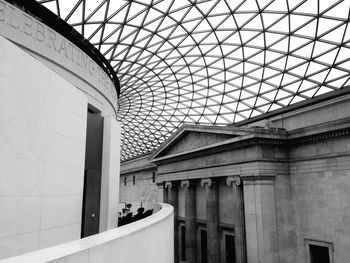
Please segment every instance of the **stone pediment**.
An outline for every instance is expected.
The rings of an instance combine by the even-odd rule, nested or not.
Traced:
[[[194,125],[186,125],[181,128],[174,134],[162,145],[152,154],[151,159],[155,159],[167,156],[171,156],[194,150],[199,148],[224,141],[239,136],[247,134],[241,131],[237,128],[233,127],[214,127]]]

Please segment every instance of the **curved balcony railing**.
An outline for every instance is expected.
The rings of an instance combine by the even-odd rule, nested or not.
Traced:
[[[123,263],[152,263],[156,262],[169,263],[173,263],[174,253],[173,237],[174,233],[173,224],[174,219],[172,206],[165,204],[161,204],[161,209],[152,215],[136,222],[88,237],[48,248],[39,250],[11,258],[0,260],[0,263],[45,263],[49,262],[54,263],[75,263],[79,262],[86,263],[98,262],[105,263],[110,263],[114,262]]]

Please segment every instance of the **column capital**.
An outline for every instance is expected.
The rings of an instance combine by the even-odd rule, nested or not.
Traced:
[[[204,178],[206,179],[201,179],[200,183],[201,187],[211,187],[213,183],[212,179],[210,178]]]
[[[238,188],[242,183],[242,180],[240,176],[236,175],[238,176],[230,176],[226,178],[226,184],[229,186],[233,185],[232,186],[235,184]]]
[[[171,189],[173,187],[173,183],[170,181],[168,181],[164,183],[165,190],[166,189]]]
[[[189,181],[191,180],[182,180],[180,183],[180,187],[183,188],[188,188],[194,184]]]

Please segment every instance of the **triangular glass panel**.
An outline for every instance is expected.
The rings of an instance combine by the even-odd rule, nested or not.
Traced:
[[[285,17],[268,29],[271,31],[281,32],[285,33],[289,33],[289,21],[288,16],[285,16]]]
[[[86,1],[85,4],[85,19],[91,17],[92,15],[92,13],[94,13],[98,7],[103,1],[104,0],[98,0],[96,1]]]
[[[283,34],[267,32],[265,32],[265,35],[266,47],[270,47],[269,46],[276,43],[284,38],[285,38],[287,37]]]
[[[283,11],[287,11],[287,7],[286,2],[285,0],[276,0],[274,1],[273,1],[270,5],[265,8],[265,10],[272,11],[276,11],[280,12]]]
[[[309,79],[313,80],[318,83],[323,83],[325,81],[325,77],[326,77],[329,71],[328,69],[326,70],[325,70],[321,72],[311,76],[308,76],[308,80]],[[308,73],[309,75],[309,70]]]
[[[229,38],[224,41],[225,45],[234,45],[241,46],[242,44],[240,36],[241,35],[237,32],[234,33],[234,34],[229,37]],[[231,50],[232,52],[232,47]]]
[[[342,22],[337,21],[332,19],[319,18],[318,21],[318,25],[317,34],[319,37],[325,33],[325,32],[335,30]]]
[[[305,58],[308,59],[309,59],[313,48],[313,43],[311,43],[307,45],[302,48],[298,49],[295,52],[294,50],[294,54]]]
[[[294,10],[294,12],[298,12],[308,14],[318,14],[318,0],[308,0],[304,2],[304,3]]]
[[[318,96],[335,90],[332,89],[324,86],[321,86],[315,94],[314,96]]]
[[[286,55],[280,54],[280,53],[268,50],[266,50],[266,64],[268,64],[272,62],[273,61],[277,60],[281,57],[283,57]]]
[[[348,76],[349,74],[348,72],[342,71],[335,68],[332,68],[327,77],[327,82],[330,81],[337,79],[340,79],[341,77]]]
[[[195,6],[193,6],[185,17],[184,20],[185,21],[196,19],[201,19],[203,16],[198,10]]]
[[[325,40],[331,42],[340,43],[345,33],[346,26],[344,25],[337,28],[338,29],[333,30],[322,37],[321,36],[321,40]]]
[[[205,1],[201,3],[197,3],[196,6],[201,12],[206,15],[208,12],[213,6],[213,2],[209,1]]]
[[[334,7],[325,13],[324,12],[324,16],[327,16],[341,18],[346,20],[348,19],[348,15],[350,6],[350,3],[347,1],[338,1],[338,4]],[[328,4],[328,1],[324,1],[327,2]]]
[[[85,20],[91,22],[99,22],[104,21],[106,13],[106,11],[107,3],[105,3],[100,7],[99,7],[97,11],[90,14],[92,15],[87,17],[86,16]]]
[[[183,18],[188,11],[189,8],[183,8],[179,10],[174,11],[176,10],[170,12],[169,16],[176,21],[179,22],[183,20]],[[175,0],[174,2],[176,2]]]
[[[252,31],[241,30],[240,33],[241,39],[242,37],[243,44],[245,44],[250,41],[255,37],[260,34],[260,32],[256,32]]]
[[[316,60],[317,62],[321,62],[326,64],[331,65],[335,62],[335,58],[336,58],[338,52],[338,48],[333,49],[335,50],[329,51],[323,55],[317,58]]]
[[[49,1],[51,2],[46,2],[40,3],[52,12],[57,15],[58,15],[57,8],[57,6],[56,1]]]
[[[60,16],[62,19],[67,21],[67,17],[76,5],[78,2],[78,0],[67,1],[59,0],[58,3],[59,3],[60,11]]]
[[[73,14],[69,17],[67,21],[69,24],[82,23],[83,19],[83,4],[81,3],[76,9]]]
[[[212,28],[215,29],[215,28],[219,26],[218,25],[222,23],[229,17],[231,16],[229,15],[218,15],[220,16],[207,17],[207,19]],[[231,30],[232,28],[232,23],[231,25]],[[221,30],[221,25],[220,28]]]
[[[243,27],[246,28],[252,29],[256,31],[261,31],[263,30],[262,21],[261,17],[258,14]]]
[[[252,13],[234,13],[234,18],[236,22],[238,27],[240,28],[250,21],[256,14],[254,13],[250,14]]]
[[[327,86],[331,86],[338,89],[342,87],[349,78],[349,76],[348,76],[341,78],[334,81],[329,82],[327,79]]]
[[[290,36],[290,45],[289,50],[292,51],[298,50],[304,46],[308,45],[307,44],[312,42],[312,40],[300,37],[292,36]]]
[[[316,41],[315,44],[314,51],[312,55],[314,56],[312,57],[316,57],[324,53],[329,52],[337,47],[336,45],[328,44],[320,41]]]
[[[342,46],[338,55],[337,60],[336,62],[338,63],[348,59],[349,57],[350,59],[350,48],[343,47]]]
[[[218,1],[215,7],[210,12],[211,17],[213,15],[215,15],[228,13],[232,12],[230,10],[224,2],[225,1]]]
[[[315,18],[311,16],[301,15],[297,15],[292,13],[290,16],[290,20],[291,22],[290,24],[291,28],[291,32],[295,31],[296,30],[300,28],[298,27],[305,26],[310,22],[315,19]]]
[[[258,12],[259,10],[255,0],[246,0],[243,4],[239,6],[239,8],[235,11],[238,12]]]
[[[312,38],[316,36],[317,23],[316,20],[313,20],[313,21],[304,26],[300,29],[295,32],[295,34],[301,35],[303,36],[310,37]]]

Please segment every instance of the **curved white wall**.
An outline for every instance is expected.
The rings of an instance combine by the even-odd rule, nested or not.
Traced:
[[[42,263],[46,262],[57,263],[91,263],[99,262],[107,263],[111,262],[126,263],[173,263],[173,255],[174,251],[173,238],[174,231],[173,226],[174,215],[172,206],[166,204],[162,204],[162,209],[156,213],[146,218],[122,227],[111,230],[89,237],[27,254],[0,261],[0,263]]]
[[[84,172],[86,126],[87,100],[85,96],[71,84],[62,78],[25,52],[7,40],[0,36],[0,170],[0,205],[2,212],[0,219],[0,259],[75,239],[80,237]]]
[[[25,253],[80,238],[81,228],[87,114],[88,102],[99,109],[104,117],[100,217],[100,232],[116,227],[118,203],[120,144],[120,128],[115,118],[116,99],[112,104],[112,95],[103,95],[104,87],[99,87],[98,79],[91,79],[84,82],[84,75],[79,76],[79,71],[71,73],[63,65],[67,59],[56,51],[49,52],[43,43],[29,43],[38,41],[26,35],[22,27],[34,21],[29,15],[1,0],[0,1],[0,173],[0,205],[1,209],[0,226],[0,259]],[[29,53],[28,49],[35,48],[43,54]],[[8,39],[9,36],[16,38],[20,43],[15,44]]]
[[[108,110],[117,111],[117,94],[112,82],[104,71],[93,60],[70,41],[37,19],[13,5],[1,0],[0,1],[0,34],[30,52],[53,70],[59,74],[87,94],[92,103],[96,103]]]

